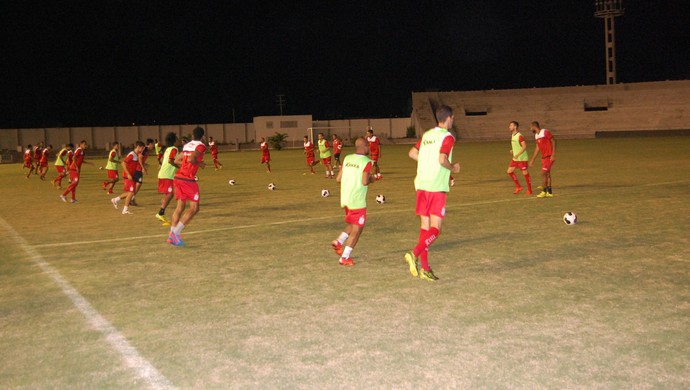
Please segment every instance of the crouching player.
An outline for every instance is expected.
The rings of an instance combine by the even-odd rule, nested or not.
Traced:
[[[346,215],[345,220],[347,224],[344,230],[332,244],[333,249],[340,257],[339,264],[347,266],[354,266],[354,261],[350,256],[353,249],[357,243],[365,225],[366,219],[366,197],[369,183],[373,182],[373,176],[371,175],[372,163],[368,156],[369,148],[367,141],[363,138],[357,138],[355,142],[356,152],[345,157],[336,180],[341,183],[341,205],[345,210]]]

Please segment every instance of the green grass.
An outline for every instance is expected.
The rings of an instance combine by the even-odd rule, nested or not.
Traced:
[[[84,168],[76,206],[60,202],[50,183],[22,177],[19,165],[0,165],[1,216],[166,378],[181,388],[690,388],[690,222],[688,137],[560,141],[553,176],[555,198],[547,199],[512,195],[512,183],[505,173],[509,143],[458,143],[454,155],[463,167],[448,198],[448,213],[441,236],[430,250],[430,263],[441,280],[431,283],[410,277],[402,255],[415,244],[420,224],[414,214],[414,162],[405,157],[409,146],[385,146],[381,167],[385,179],[370,186],[367,228],[353,253],[357,266],[341,268],[329,245],[343,226],[336,182],[308,174],[301,151],[272,152],[274,173],[265,174],[257,152],[221,153],[225,169],[200,171],[201,212],[183,232],[187,247],[177,249],[164,242],[167,232],[154,218],[159,201],[153,176],[147,177],[132,216],[121,216],[100,188],[102,160]],[[0,226],[0,357],[0,388],[147,388],[145,384],[85,318],[17,240]],[[567,210],[578,213],[579,224],[567,227],[560,219]],[[385,193],[388,203],[377,206],[374,196]],[[531,169],[534,186],[540,183],[538,167]],[[320,198],[320,189],[329,188],[330,198]],[[265,188],[270,181],[279,187],[274,193]]]

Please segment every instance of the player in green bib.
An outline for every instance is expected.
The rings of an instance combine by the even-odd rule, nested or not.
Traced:
[[[460,166],[458,162],[452,163],[452,156],[455,139],[448,129],[452,128],[454,119],[452,109],[447,106],[441,106],[436,111],[438,126],[425,132],[422,138],[409,152],[409,157],[417,161],[417,174],[414,182],[416,191],[416,214],[420,216],[421,226],[418,242],[414,249],[408,252],[404,256],[411,274],[422,279],[432,281],[437,280],[428,263],[428,249],[440,234],[443,220],[445,216],[446,195],[450,188],[450,174],[460,172]]]
[[[166,135],[165,141],[166,146],[161,159],[161,166],[158,175],[158,193],[162,194],[161,207],[159,211],[155,216],[158,220],[162,222],[162,226],[170,226],[170,220],[165,217],[165,211],[174,196],[174,178],[176,173],[180,166],[174,162],[179,150],[178,148],[183,145],[175,133],[171,132]]]
[[[57,172],[58,172],[58,176],[52,180],[52,185],[57,187],[58,189],[62,189],[61,185],[62,179],[67,176],[66,170],[66,166],[69,154],[71,153],[73,148],[73,144],[69,143],[64,147],[57,153],[56,160],[54,165]]]
[[[120,146],[118,142],[114,142],[113,146],[108,155],[107,163],[105,168],[107,173],[107,180],[102,182],[103,189],[107,190],[108,194],[113,194],[113,189],[115,185],[119,180],[118,168],[121,161]],[[109,184],[111,188],[107,188]]]
[[[519,123],[516,121],[511,121],[509,125],[509,129],[511,132],[511,148],[510,152],[511,156],[511,161],[507,170],[507,173],[511,178],[515,184],[514,194],[521,192],[523,188],[520,184],[514,172],[515,168],[520,168],[525,178],[527,186],[527,195],[532,195],[531,181],[528,169],[528,155],[525,137],[518,131]]]
[[[317,142],[321,160],[326,169],[326,178],[334,178],[334,173],[333,168],[331,162],[332,155],[331,146],[325,138],[323,133],[319,133]]]
[[[355,154],[351,154],[345,157],[336,180],[341,183],[341,206],[345,211],[345,221],[347,225],[344,230],[332,244],[333,249],[340,257],[339,264],[347,266],[354,266],[354,261],[350,256],[353,249],[357,243],[365,225],[366,219],[366,200],[368,185],[374,180],[371,174],[372,162],[368,156],[369,152],[368,142],[362,137],[355,139]]]

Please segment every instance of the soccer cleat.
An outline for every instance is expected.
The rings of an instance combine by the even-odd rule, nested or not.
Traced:
[[[125,215],[132,215],[133,213],[128,210],[124,210],[123,208],[122,214]]]
[[[111,202],[116,210],[117,208],[118,210],[118,203],[120,198],[113,198],[112,197]]]
[[[108,194],[114,194],[113,190],[112,189],[112,188],[108,190],[107,193]]]
[[[66,203],[67,202],[67,198],[63,195],[61,195],[59,196],[62,201]]]
[[[341,256],[343,252],[343,248],[341,243],[336,240],[332,241],[331,245],[333,249],[337,255]]]
[[[553,194],[548,192],[546,193],[546,197],[550,198],[553,197]]]
[[[405,254],[404,258],[408,264],[411,275],[415,277],[419,276],[419,273],[417,263],[417,259],[414,255],[412,251],[410,251]]]
[[[420,270],[420,276],[419,274],[420,279],[431,281],[435,281],[439,279],[439,278],[435,276],[432,270],[430,269],[427,271],[423,269]]]
[[[155,216],[157,216],[155,217],[165,225],[163,226],[169,226],[170,224],[170,220],[169,220],[163,215],[161,215],[157,213]],[[164,224],[168,223],[167,224],[167,225]]]
[[[105,182],[102,182],[103,191],[104,190],[106,190],[107,186],[108,183],[104,181]]]
[[[71,199],[70,203],[75,204],[79,202],[75,199]]]
[[[130,202],[130,205],[133,206],[137,206],[137,207],[139,206],[135,201],[133,198]]]
[[[526,195],[532,195],[532,191],[530,190],[529,189],[526,193]]]
[[[344,266],[354,266],[355,264],[353,259],[351,258],[340,258],[339,263],[340,264]]]
[[[543,198],[547,197],[548,193],[544,191],[543,191],[535,197],[539,198]]]
[[[169,235],[168,239],[166,241],[172,245],[175,246],[184,246],[184,243],[179,235],[176,234],[171,232]]]
[[[519,186],[517,187],[516,187],[513,193],[513,194],[517,194],[521,192],[523,189],[524,188]]]

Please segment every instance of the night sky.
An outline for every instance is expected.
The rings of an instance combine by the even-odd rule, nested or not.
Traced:
[[[411,92],[431,90],[450,91],[605,84],[603,21],[594,17],[594,0],[506,1],[294,1],[274,2],[252,1],[110,1],[78,2],[5,2],[0,8],[2,28],[2,84],[3,106],[0,128],[143,124],[222,123],[234,122],[250,122],[254,116],[279,114],[276,94],[286,95],[285,114],[311,114],[317,119],[409,116]],[[689,0],[645,1],[625,1],[626,15],[616,19],[618,82],[690,79],[690,4]]]

